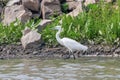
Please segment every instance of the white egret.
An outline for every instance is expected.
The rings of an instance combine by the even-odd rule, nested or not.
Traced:
[[[59,43],[63,46],[67,48],[69,51],[69,56],[71,52],[75,60],[75,57],[73,53],[75,51],[82,51],[80,50],[85,51],[89,48],[88,47],[83,45],[76,41],[72,39],[68,38],[65,37],[61,39],[60,37],[59,37],[62,30],[61,26],[57,26],[53,29],[59,30],[58,31],[56,34],[56,38]]]

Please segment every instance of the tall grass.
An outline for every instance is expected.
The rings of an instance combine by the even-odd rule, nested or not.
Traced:
[[[43,37],[47,44],[54,44],[56,43],[55,36],[56,31],[54,31],[50,30],[51,27],[55,27],[57,25],[61,25],[63,28],[63,32],[61,33],[61,37],[69,37],[76,40],[81,42],[82,43],[86,42],[88,43],[92,43],[90,42],[97,44],[119,44],[120,38],[120,5],[120,1],[114,4],[114,5],[110,3],[105,3],[101,2],[97,4],[91,4],[86,7],[87,11],[79,14],[77,17],[73,17],[69,16],[58,17],[52,24],[48,25],[46,29],[44,29],[42,33]],[[59,24],[59,20],[62,19],[62,24]],[[115,8],[117,5],[117,9]]]

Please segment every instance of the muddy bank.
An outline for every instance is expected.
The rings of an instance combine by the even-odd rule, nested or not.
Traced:
[[[67,58],[68,52],[69,51],[65,50],[67,49],[61,46],[53,47],[49,48],[45,46],[42,46],[36,49],[33,48],[25,49],[22,48],[21,44],[16,44],[18,45],[12,44],[8,45],[4,44],[5,45],[0,45],[0,59],[4,59],[19,58],[36,58],[43,59],[47,59],[51,58],[52,59],[61,58],[62,53],[63,55],[62,59],[63,58]],[[93,56],[98,57],[96,56],[107,57],[119,57],[120,49],[120,47],[118,46],[114,46],[98,45],[89,45],[88,47],[90,48],[86,51],[88,52],[80,52],[80,55],[79,53],[80,58],[82,56],[90,57],[88,56]],[[79,56],[77,55],[79,52],[75,52],[76,56],[77,57]]]

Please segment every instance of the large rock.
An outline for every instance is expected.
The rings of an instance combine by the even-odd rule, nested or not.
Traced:
[[[96,0],[85,0],[85,3],[84,3],[86,7],[88,4],[92,4],[96,3]]]
[[[67,2],[66,2],[68,5],[68,10],[72,11],[72,10],[76,9],[79,4],[77,1],[71,0],[67,0]]]
[[[1,14],[3,9],[1,5],[0,8],[0,14]]]
[[[22,0],[22,3],[24,6],[25,7],[28,9],[32,10],[33,11],[39,11],[40,4],[39,0]]]
[[[26,9],[25,9],[23,5],[12,5],[14,6],[5,7],[4,13],[4,17],[3,22],[4,24],[8,24],[8,25],[12,22],[16,20],[16,18],[22,22],[24,23],[25,22],[31,18],[32,13]]]
[[[0,23],[1,21],[1,14],[3,10],[2,6],[0,6]]]
[[[21,4],[21,0],[9,0],[7,4],[5,5],[8,6],[12,6],[16,4],[20,5]]]
[[[40,44],[41,34],[37,33],[37,31],[36,30],[32,30],[28,28],[24,28],[26,29],[22,31],[23,35],[21,39],[21,42],[24,49],[29,48],[38,48]]]
[[[105,0],[105,2],[112,2],[114,0]]]
[[[58,15],[62,13],[61,10],[60,1],[58,0],[42,0],[41,5],[41,7],[43,19],[49,19],[50,16]]]
[[[44,29],[42,28],[46,28],[44,27],[52,22],[52,20],[43,19],[40,23],[38,27],[38,31],[42,31]]]
[[[76,10],[75,8],[72,12],[71,11],[68,15],[76,17],[80,12],[83,12],[82,6],[82,2],[80,1],[78,2],[76,3],[78,3],[76,7]]]

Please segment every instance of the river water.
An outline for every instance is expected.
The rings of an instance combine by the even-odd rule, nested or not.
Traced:
[[[98,57],[96,58],[92,57],[86,58],[80,58],[75,60],[71,59],[64,60],[62,59],[44,60],[34,59],[16,59],[4,60],[0,60],[0,80],[120,80],[120,58],[102,58]]]

